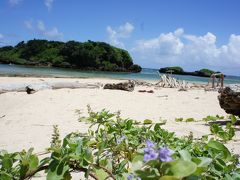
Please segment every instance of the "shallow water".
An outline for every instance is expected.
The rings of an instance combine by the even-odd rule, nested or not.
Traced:
[[[69,69],[46,67],[32,67],[16,65],[12,65],[0,64],[0,74],[2,75],[13,76],[23,75],[32,76],[30,75],[37,76],[42,76],[63,77],[83,77],[87,78],[92,77],[115,78],[120,79],[129,79],[150,80],[159,80],[159,76],[158,71],[157,69],[151,69],[145,68],[139,73],[126,73],[114,72],[92,71],[86,71],[73,69]],[[174,77],[180,80],[184,80],[193,82],[206,83],[210,80],[209,78],[192,76],[182,75],[171,75]],[[230,84],[235,84],[240,83],[240,77],[234,76],[227,76],[224,81],[225,83]]]

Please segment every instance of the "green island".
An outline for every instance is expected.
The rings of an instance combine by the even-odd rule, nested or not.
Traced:
[[[96,42],[92,41],[82,42],[73,41],[63,42],[57,41],[39,40],[36,39],[25,42],[23,41],[18,43],[16,46],[6,46],[0,48],[0,63],[5,64],[13,64],[49,67],[73,68],[77,69],[88,70],[113,71],[124,72],[140,72],[142,68],[139,65],[133,64],[133,60],[127,51],[110,45],[104,42]]]
[[[219,71],[215,71],[207,69],[202,69],[197,71],[191,72],[187,72],[183,70],[184,69],[178,66],[173,66],[175,67],[170,67],[160,68],[159,71],[161,73],[168,73],[182,75],[189,75],[194,76],[205,77],[209,77],[213,74],[216,73],[220,73]]]

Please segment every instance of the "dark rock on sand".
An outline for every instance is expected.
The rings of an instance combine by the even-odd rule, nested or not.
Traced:
[[[134,82],[132,81],[127,81],[129,82],[116,83],[118,84],[113,83],[105,84],[103,88],[104,89],[109,89],[120,90],[129,91],[133,91],[135,86]]]
[[[220,106],[226,111],[226,113],[232,114],[240,117],[240,90],[238,89],[234,90],[229,87],[225,87],[224,89],[220,89],[219,91],[220,95],[218,97]]]

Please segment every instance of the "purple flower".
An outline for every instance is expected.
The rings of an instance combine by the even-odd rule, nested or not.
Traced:
[[[171,156],[173,153],[174,152],[166,147],[163,147],[158,150],[159,154],[159,157],[162,162],[167,162],[172,161],[172,157]]]
[[[155,143],[151,142],[153,141],[147,140],[146,139],[146,144],[148,148],[154,148],[155,147]]]
[[[119,139],[117,139],[117,144],[121,144],[126,138],[126,136],[123,136]]]
[[[149,140],[146,141],[146,146],[147,146],[144,150],[144,161],[146,162],[151,160],[155,160],[159,158],[162,162],[167,162],[172,161],[172,157],[171,156],[173,153],[174,152],[166,147],[163,147],[158,150],[156,150],[155,145],[156,144]]]
[[[129,174],[127,178],[129,180],[131,180],[135,178],[136,177],[132,174]],[[141,178],[139,177],[137,177],[136,180],[141,180]]]
[[[144,161],[146,162],[152,160],[154,160],[158,158],[158,152],[154,149],[155,147],[155,145],[152,141],[148,140],[146,142],[147,147],[144,149]]]
[[[158,154],[157,151],[151,148],[145,148],[144,151],[144,161],[147,161],[145,162],[152,160],[154,160],[158,158]]]
[[[128,175],[127,179],[130,180],[134,178],[134,176],[135,175],[131,174],[129,175]]]

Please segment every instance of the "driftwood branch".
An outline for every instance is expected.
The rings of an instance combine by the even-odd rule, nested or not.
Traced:
[[[175,88],[178,88],[185,89],[189,88],[188,82],[187,84],[185,81],[178,80],[173,77],[172,77],[169,75],[165,75],[165,74],[163,75],[159,74],[160,78],[160,81],[155,85],[158,85],[160,87]]]
[[[51,89],[57,89],[68,88],[72,89],[83,88],[94,89],[102,87],[100,83],[91,83],[93,84],[87,83],[80,83],[76,81],[77,82],[41,82],[29,84],[25,83],[18,84],[20,83],[6,84],[0,84],[0,95],[1,93],[10,92],[26,92],[29,94],[31,94],[40,90]]]

